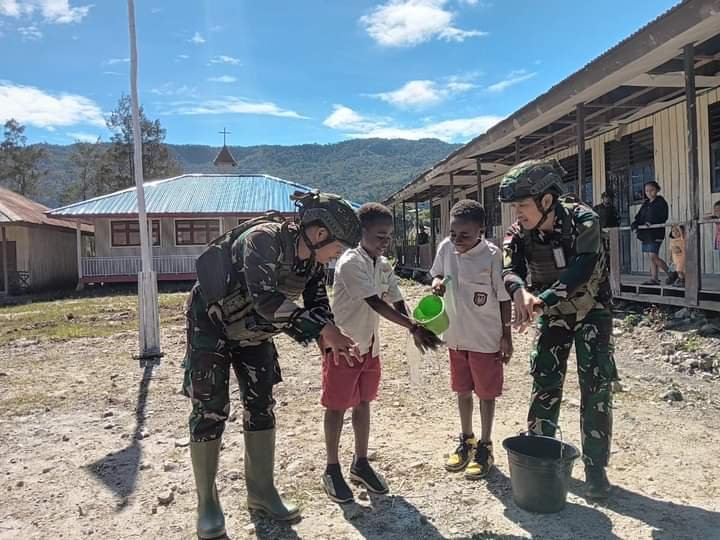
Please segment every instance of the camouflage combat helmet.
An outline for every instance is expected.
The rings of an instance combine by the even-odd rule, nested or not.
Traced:
[[[337,195],[328,193],[320,193],[316,191],[305,193],[296,192],[292,197],[295,201],[298,211],[300,224],[306,226],[318,222],[328,229],[330,235],[325,241],[312,245],[303,231],[304,238],[311,249],[316,250],[335,241],[339,241],[349,247],[356,247],[360,240],[360,223],[352,207],[343,199]]]
[[[513,167],[502,179],[499,190],[499,200],[503,203],[515,202],[522,199],[531,198],[538,199],[544,194],[553,192],[560,196],[563,192],[562,178],[566,173],[556,158],[551,159],[529,160],[521,163]]]

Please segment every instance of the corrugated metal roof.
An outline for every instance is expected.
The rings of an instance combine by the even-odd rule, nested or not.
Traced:
[[[76,222],[53,218],[46,215],[48,208],[19,194],[4,188],[0,188],[0,223],[21,225],[25,224],[64,228],[76,230]],[[86,232],[92,232],[92,227],[83,224],[82,230]]]
[[[267,175],[186,174],[178,177],[144,183],[146,212],[153,215],[172,214],[256,214],[274,210],[285,213],[295,212],[295,206],[289,197],[296,191],[307,192],[313,189],[307,186]],[[49,215],[72,217],[87,216],[128,215],[137,214],[135,187],[76,203],[50,211]]]

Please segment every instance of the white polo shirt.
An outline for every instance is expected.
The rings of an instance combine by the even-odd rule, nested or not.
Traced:
[[[379,356],[379,327],[380,317],[368,304],[365,299],[376,295],[391,304],[403,300],[393,268],[385,257],[379,257],[374,260],[361,246],[346,251],[339,259],[336,265],[333,292],[332,310],[337,324],[359,344],[361,354],[367,354],[372,349],[373,356]]]
[[[433,277],[451,276],[450,289],[446,294],[446,309],[450,322],[448,330],[444,333],[443,338],[450,348],[466,351],[486,353],[495,353],[499,351],[503,328],[500,311],[499,302],[510,300],[502,279],[502,254],[501,249],[483,239],[478,245],[465,253],[458,253],[448,237],[440,243],[430,272]]]

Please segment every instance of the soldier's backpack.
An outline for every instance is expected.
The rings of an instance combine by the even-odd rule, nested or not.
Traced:
[[[236,239],[253,227],[265,223],[285,223],[286,219],[278,212],[270,211],[264,215],[244,222],[210,242],[205,250],[198,258],[196,262],[196,271],[199,284],[204,297],[209,305],[217,303],[230,294],[238,284],[240,277],[232,260],[232,246]]]

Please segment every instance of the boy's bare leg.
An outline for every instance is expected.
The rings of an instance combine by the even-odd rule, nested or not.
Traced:
[[[355,443],[355,453],[356,459],[366,458],[368,450],[370,427],[370,405],[368,401],[361,401],[360,404],[353,408],[352,415],[352,422],[354,431]]]
[[[466,393],[458,393],[457,398],[461,424],[461,429],[463,434],[468,436],[473,433],[472,423],[473,403],[473,395],[471,391]]]
[[[340,438],[342,431],[345,410],[334,410],[326,409],[324,417],[324,427],[327,458],[327,464],[339,464],[339,459],[338,455]]]
[[[491,442],[491,437],[494,418],[495,406],[495,399],[489,400],[480,400],[481,428],[481,437],[480,442]]]

